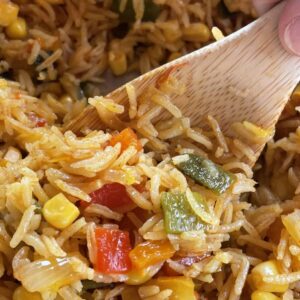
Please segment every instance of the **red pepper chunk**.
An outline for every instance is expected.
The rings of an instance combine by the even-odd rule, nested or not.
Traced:
[[[97,227],[95,230],[96,248],[96,256],[97,254],[95,270],[98,272],[106,274],[117,273],[124,273],[128,272],[131,268],[131,262],[129,256],[129,252],[131,251],[131,247],[128,232],[116,229],[112,229]]]
[[[104,184],[100,189],[99,189],[91,193],[90,192],[91,202],[87,203],[88,202],[81,201],[81,205],[84,209],[90,204],[94,203],[106,206],[112,210],[117,212],[124,213],[129,211],[133,209],[135,205],[127,193],[126,188],[122,184],[116,183]]]

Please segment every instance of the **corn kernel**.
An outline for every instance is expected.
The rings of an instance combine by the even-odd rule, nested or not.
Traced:
[[[123,74],[127,71],[127,59],[125,53],[110,51],[108,56],[109,64],[110,67],[114,75],[119,76]]]
[[[294,212],[287,215],[282,216],[281,218],[284,225],[288,232],[299,246],[300,246],[300,224],[299,220],[300,214],[300,210],[298,209],[297,208]]]
[[[253,292],[251,296],[251,300],[280,300],[280,298],[271,293],[267,292],[260,291],[256,291],[254,292]]]
[[[39,293],[35,292],[28,292],[24,287],[20,286],[14,291],[12,300],[42,300],[42,298]]]
[[[27,35],[27,26],[26,21],[22,18],[17,18],[16,20],[12,22],[9,26],[6,27],[6,32],[7,36],[13,39],[22,39],[26,37]]]
[[[72,203],[61,193],[48,200],[45,204],[42,211],[45,219],[49,223],[54,227],[59,229],[63,229],[70,225],[79,215],[79,209]]]
[[[1,11],[0,18],[0,26],[4,26],[4,27],[8,26],[16,20],[18,15],[19,9],[19,7],[15,4],[9,1],[1,1],[0,4],[0,13]]]
[[[184,40],[192,42],[201,42],[203,43],[208,42],[211,36],[211,33],[209,29],[206,24],[200,23],[193,23],[183,30],[183,36]]]
[[[170,20],[172,21],[168,21],[161,24],[161,27],[165,38],[167,42],[171,43],[176,41],[176,40],[180,39],[182,34],[180,28],[179,24],[177,20]]]
[[[289,284],[283,284],[267,283],[263,281],[263,277],[268,276],[277,275],[281,274],[280,270],[280,266],[276,260],[270,260],[265,262],[261,263],[254,267],[250,275],[250,280],[254,288],[261,291],[270,292],[285,292],[288,288]]]

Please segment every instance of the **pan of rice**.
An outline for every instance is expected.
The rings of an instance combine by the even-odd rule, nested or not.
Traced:
[[[208,115],[202,128],[196,128],[171,101],[176,95],[185,93],[185,86],[173,76],[166,77],[159,85],[149,86],[139,97],[131,84],[126,84],[127,102],[121,105],[104,96],[111,88],[135,76],[224,37],[252,21],[257,15],[247,0],[43,0],[0,0],[0,285],[0,299],[7,300],[111,300],[191,300],[210,299],[227,300],[250,299],[255,300],[300,299],[300,109],[300,85],[296,88],[277,125],[276,134],[249,122],[233,123],[231,137],[223,134],[222,127],[213,115]],[[96,108],[103,125],[98,131],[86,127],[75,133],[65,128],[88,104]],[[257,163],[254,149],[267,141],[267,146]],[[161,123],[155,119],[162,112],[170,117]]]

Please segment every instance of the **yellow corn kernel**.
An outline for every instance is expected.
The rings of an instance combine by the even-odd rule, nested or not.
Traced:
[[[271,293],[267,292],[260,291],[256,291],[254,292],[253,292],[251,296],[251,300],[280,300],[280,298]]]
[[[42,211],[44,217],[48,223],[54,227],[59,229],[63,229],[70,225],[80,214],[79,209],[72,203],[61,193],[48,200],[45,204]]]
[[[179,24],[177,20],[173,20],[169,21],[162,23],[160,27],[161,27],[166,41],[171,43],[181,38],[182,33],[181,32]]]
[[[300,215],[300,210],[298,209],[297,208],[294,212],[287,215],[282,216],[281,218],[284,225],[288,232],[299,246],[300,246],[300,223],[299,219]]]
[[[16,39],[22,39],[26,37],[27,35],[27,26],[26,21],[22,18],[18,17],[15,21],[13,21],[10,25],[6,27],[6,33],[9,38]]]
[[[114,75],[119,76],[123,74],[127,71],[127,59],[125,53],[121,52],[118,52],[110,51],[108,55],[109,65]]]
[[[203,23],[192,23],[194,24],[190,24],[187,28],[183,29],[183,39],[187,41],[196,42],[201,42],[203,43],[208,42],[211,36],[211,33],[208,27]]]
[[[0,26],[4,26],[5,27],[9,25],[14,22],[17,18],[19,10],[19,6],[9,1],[1,1],[0,4],[0,13],[1,11],[0,18]]]
[[[12,300],[42,300],[42,298],[39,293],[35,292],[28,292],[24,287],[20,286],[14,291]]]
[[[254,288],[261,291],[270,292],[285,292],[288,288],[289,284],[283,284],[267,283],[263,281],[263,277],[277,275],[281,274],[280,270],[280,266],[276,260],[270,260],[259,264],[253,268],[251,273],[250,276],[250,281]]]

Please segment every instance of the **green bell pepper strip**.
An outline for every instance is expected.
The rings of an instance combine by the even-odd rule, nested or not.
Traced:
[[[185,174],[194,180],[198,183],[219,194],[224,193],[230,186],[234,181],[234,175],[231,173],[226,171],[216,164],[210,160],[200,156],[192,154],[185,154],[176,157],[172,159],[177,168]]]
[[[199,217],[195,214],[190,206],[184,193],[177,193],[163,192],[161,196],[161,201],[164,217],[165,229],[167,233],[176,234],[189,231],[197,231],[202,229],[206,226]],[[199,205],[205,205],[200,200]]]

